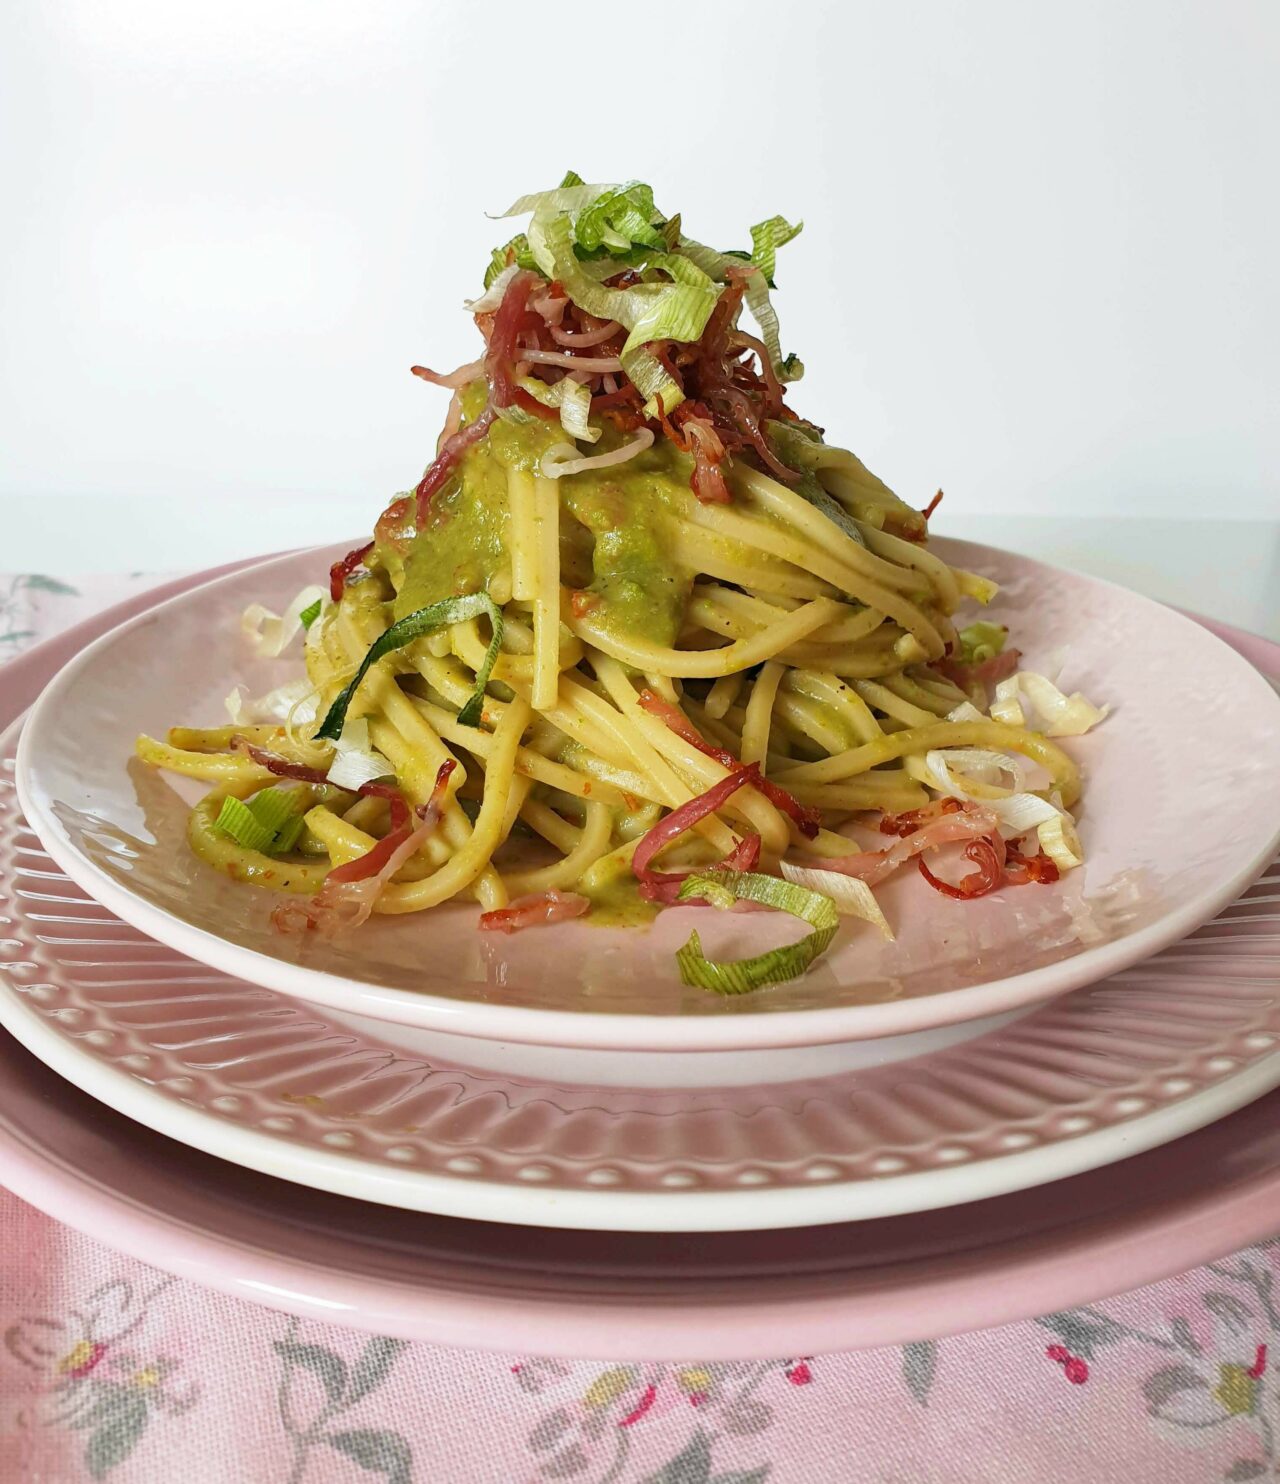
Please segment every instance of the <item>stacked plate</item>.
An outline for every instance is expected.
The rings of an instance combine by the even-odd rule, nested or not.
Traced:
[[[556,1353],[736,1358],[912,1340],[1101,1297],[1216,1255],[1271,1229],[1280,1194],[1280,802],[1280,700],[1261,672],[1280,673],[1280,645],[1207,628],[1128,592],[1003,553],[953,544],[948,558],[1001,581],[1003,613],[1037,669],[1065,661],[1071,682],[1116,708],[1105,726],[1072,746],[1086,774],[1085,865],[1056,886],[955,903],[911,875],[885,893],[896,942],[853,931],[805,979],[730,1001],[681,987],[672,964],[694,909],[669,910],[647,932],[570,923],[508,939],[474,932],[474,908],[462,904],[325,944],[272,933],[266,897],[225,880],[188,855],[181,841],[189,796],[130,761],[135,733],[218,715],[230,675],[264,691],[283,677],[240,649],[237,616],[249,600],[281,604],[333,555],[305,552],[191,579],[122,606],[7,667],[0,718],[0,1023],[0,1179],[37,1206],[151,1262],[270,1304],[410,1338]],[[708,950],[749,949],[768,919],[703,915]]]

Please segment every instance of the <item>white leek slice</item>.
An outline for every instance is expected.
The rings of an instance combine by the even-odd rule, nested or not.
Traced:
[[[590,388],[567,375],[551,385],[531,376],[519,377],[519,385],[543,405],[559,409],[562,428],[572,438],[593,443],[600,438],[602,429],[592,426],[588,421],[591,399]]]
[[[584,457],[573,445],[557,443],[545,451],[540,462],[539,471],[544,478],[556,479],[587,470],[611,467],[624,463],[652,446],[655,438],[651,429],[639,429],[631,441],[608,453]]]
[[[237,726],[250,724],[251,719],[245,704],[243,689],[238,683],[224,699],[224,706],[232,724]]]
[[[1079,836],[1069,816],[1060,813],[1038,825],[1037,834],[1041,848],[1062,873],[1082,864],[1083,852]]]
[[[946,715],[947,722],[964,722],[985,721],[989,719],[970,701],[966,700],[962,702]]]
[[[270,659],[279,656],[302,627],[301,614],[318,600],[323,601],[326,595],[322,588],[313,585],[303,588],[291,601],[281,616],[259,603],[248,604],[241,617],[241,627],[255,655]]]
[[[1043,825],[1063,817],[1060,811],[1046,800],[1033,793],[1022,792],[1001,800],[987,800],[983,803],[997,815],[1001,837],[1008,839],[1018,839]]]
[[[1020,702],[1020,689],[1018,676],[1013,676],[997,683],[995,697],[990,706],[990,719],[1010,725],[1021,727],[1026,725],[1026,718]]]
[[[481,296],[473,300],[464,301],[463,307],[465,311],[475,314],[494,311],[500,307],[508,285],[520,268],[518,263],[513,262],[508,265],[495,277]]]
[[[319,693],[307,678],[300,678],[278,687],[262,696],[246,700],[241,686],[237,685],[226,698],[224,704],[233,725],[242,725],[278,722],[304,726],[316,720],[319,708]]]
[[[1019,838],[1042,824],[1061,816],[1062,810],[1040,796],[1027,790],[1025,768],[1019,759],[987,749],[945,749],[929,751],[925,758],[926,782],[941,793],[968,802],[979,803],[997,816],[1002,837],[1010,839]],[[1008,789],[992,779],[997,780],[1004,774],[1011,781]]]
[[[1109,715],[1110,706],[1096,707],[1080,691],[1067,696],[1044,675],[1023,670],[1016,676],[1022,691],[1033,708],[1049,724],[1042,730],[1050,737],[1083,735]]]
[[[780,864],[780,870],[785,879],[831,898],[840,915],[856,917],[873,925],[891,942],[895,937],[871,889],[864,881],[838,872],[800,866],[784,860]]]
[[[346,789],[357,790],[366,783],[394,774],[394,765],[371,745],[367,718],[345,721],[342,732],[334,743],[334,760],[327,774],[328,781]]]
[[[1026,790],[1026,771],[1021,761],[1013,756],[986,748],[949,748],[931,750],[926,754],[925,762],[932,786],[957,798],[988,799],[991,790],[999,790],[997,796],[1019,793]],[[957,779],[952,769],[958,769],[963,779]],[[982,786],[970,792],[973,783]],[[1006,776],[1009,781],[1007,785],[1002,781]]]

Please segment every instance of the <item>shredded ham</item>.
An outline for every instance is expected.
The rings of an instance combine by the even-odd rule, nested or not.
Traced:
[[[990,835],[998,835],[998,819],[992,811],[980,805],[970,803],[937,815],[904,836],[893,845],[881,851],[863,851],[840,857],[827,857],[802,863],[856,877],[872,887],[923,851],[946,844],[973,840]]]
[[[356,568],[361,564],[374,548],[375,543],[371,541],[349,552],[346,556],[333,564],[330,569],[330,596],[332,601],[336,603],[340,601],[345,590],[346,583]]]
[[[441,437],[441,443],[449,440],[459,432],[462,426],[463,410],[460,391],[455,390],[449,404],[444,428]]]
[[[293,762],[288,759],[254,745],[241,735],[232,736],[230,745],[233,752],[242,751],[258,764],[277,776],[314,784],[323,784],[328,781],[325,771]]]
[[[529,307],[541,316],[545,324],[552,330],[561,323],[567,311],[577,310],[568,298],[561,284],[556,280],[549,287],[547,292],[532,300]]]
[[[760,339],[740,330],[735,330],[728,338],[730,346],[742,346],[754,352],[772,404],[780,407],[783,396],[783,389],[774,370],[768,350]]]
[[[653,826],[640,840],[632,856],[632,869],[638,881],[641,896],[653,901],[674,902],[683,881],[683,875],[653,871],[649,864],[659,852],[703,819],[714,813],[742,786],[756,782],[760,777],[758,765],[750,764],[739,768],[701,794],[679,806]],[[760,844],[758,835],[746,835],[721,864],[724,869],[751,870],[758,861]]]
[[[988,894],[1004,883],[1005,845],[998,832],[968,841],[963,854],[977,866],[977,870],[966,875],[953,884],[939,878],[931,871],[922,854],[918,858],[917,863],[921,874],[935,890],[957,899],[966,900]]]
[[[622,328],[617,321],[610,320],[595,330],[570,331],[556,326],[551,327],[551,336],[556,343],[566,347],[587,348],[599,345],[621,333]]]
[[[375,525],[375,540],[377,545],[395,548],[406,554],[418,533],[415,521],[416,506],[412,496],[400,496],[382,512]],[[450,411],[451,419],[454,405],[459,400],[456,393]],[[447,429],[446,436],[451,436]]]
[[[641,707],[657,717],[671,730],[706,755],[714,759],[732,773],[744,765],[729,750],[715,745],[704,739],[690,720],[679,709],[646,687],[640,693],[638,699]],[[811,839],[817,836],[821,818],[817,810],[802,805],[785,789],[769,780],[757,771],[757,775],[752,781],[753,786],[776,807],[793,819],[802,835]]]
[[[1011,843],[1007,848],[1003,879],[1010,884],[1018,885],[1034,883],[1051,884],[1061,879],[1059,867],[1042,849],[1033,856],[1025,856],[1017,846]]]
[[[397,872],[417,851],[438,826],[449,778],[458,764],[450,757],[439,768],[429,802],[417,812],[420,822],[415,826],[402,796],[390,786],[365,786],[364,791],[377,791],[399,801],[404,816],[396,827],[397,812],[393,801],[393,829],[365,854],[330,871],[318,893],[307,901],[292,899],[281,904],[271,913],[274,927],[285,934],[315,930],[328,937],[361,925],[370,915],[382,890]]]
[[[687,871],[676,873],[651,873],[652,879],[639,885],[639,894],[646,900],[665,906],[676,905],[686,877],[701,868],[692,868]],[[735,871],[752,871],[758,866],[760,851],[760,839],[756,834],[742,836],[731,852],[721,861],[716,869]],[[697,897],[678,903],[682,906],[709,906],[705,898]],[[749,910],[758,904],[739,902],[734,910]]]
[[[616,357],[592,357],[576,356],[568,352],[559,352],[521,349],[518,358],[531,365],[541,365],[558,367],[595,374],[616,373],[622,371],[622,361]]]
[[[497,311],[492,315],[486,352],[482,365],[489,384],[489,402],[474,421],[445,439],[415,491],[418,527],[425,525],[432,498],[448,482],[466,451],[486,435],[499,409],[516,404],[540,416],[559,417],[555,409],[545,408],[514,381],[514,366],[520,334],[537,318],[527,307],[530,293],[543,282],[537,274],[522,270],[511,277]],[[487,314],[476,317],[480,324],[489,319]]]
[[[547,891],[517,898],[505,908],[493,910],[481,915],[478,926],[483,931],[497,930],[509,934],[531,927],[547,925],[585,915],[590,909],[590,899],[580,894],[552,889]]]
[[[932,667],[937,673],[967,692],[975,686],[983,687],[984,692],[1012,674],[1017,670],[1022,655],[1018,649],[1007,647],[998,654],[976,664],[966,663],[951,657],[944,657],[933,662]]]
[[[1023,854],[1016,844],[1007,844],[996,829],[966,843],[965,856],[978,867],[955,884],[939,879],[920,856],[918,863],[922,876],[939,892],[960,899],[969,899],[986,894],[1004,884],[1021,885],[1037,882],[1047,884],[1057,881],[1060,873],[1055,863],[1041,851],[1030,857]],[[921,809],[882,817],[879,828],[884,833],[902,837],[904,842],[916,838],[928,825],[948,817],[953,818],[966,812],[972,817],[978,814],[981,806],[950,798],[935,801]]]
[[[496,415],[495,408],[491,404],[483,410],[476,419],[444,442],[437,457],[429,467],[416,488],[415,495],[418,525],[425,524],[433,496],[446,484],[465,452],[485,436]]]
[[[460,366],[454,371],[445,375],[420,365],[411,366],[412,374],[430,383],[457,391],[465,387],[483,373],[484,363],[482,357]]]

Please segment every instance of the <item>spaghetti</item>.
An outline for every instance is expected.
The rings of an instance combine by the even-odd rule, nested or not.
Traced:
[[[349,931],[370,915],[419,912],[463,896],[481,903],[480,928],[506,931],[614,910],[630,884],[640,912],[691,900],[724,907],[741,900],[790,912],[818,926],[808,940],[729,969],[687,949],[678,960],[686,981],[733,993],[797,973],[830,941],[836,909],[871,917],[865,884],[912,860],[942,895],[964,900],[1012,883],[1049,882],[1082,858],[1069,811],[1081,792],[1076,764],[1050,737],[1083,731],[1104,714],[1040,676],[1023,676],[997,625],[955,626],[961,604],[994,596],[992,583],[951,566],[927,547],[929,511],[918,511],[786,405],[800,362],[782,354],[769,293],[777,248],[800,230],[777,217],[752,229],[752,253],[719,253],[685,236],[643,185],[587,186],[572,174],[560,188],[515,203],[531,225],[494,255],[483,296],[469,306],[486,343],[483,358],[449,375],[413,368],[454,395],[436,456],[416,488],[393,500],[367,542],[333,565],[327,588],[301,595],[283,620],[255,605],[245,623],[279,648],[304,625],[306,674],[248,708],[233,694],[233,724],[138,740],[143,760],[214,785],[191,815],[190,846],[219,871],[306,899],[274,909],[281,931]],[[895,845],[859,850],[846,827],[883,822]],[[801,881],[858,880],[829,900]],[[960,845],[951,874],[950,880],[937,852]],[[761,333],[740,327],[745,308]]]

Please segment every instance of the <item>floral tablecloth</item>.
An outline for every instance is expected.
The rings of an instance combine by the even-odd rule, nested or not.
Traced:
[[[1280,1477],[1276,1432],[1280,1424],[1280,1240],[1102,1304],[935,1343],[843,1355],[782,1356],[768,1363],[700,1363],[693,1334],[684,1364],[635,1364],[622,1359],[571,1362],[412,1345],[294,1319],[172,1278],[113,1252],[0,1191],[0,1482],[111,1480],[115,1484],[314,1484],[382,1478],[395,1484],[537,1484],[558,1479],[590,1484],[989,1484],[1250,1480]],[[75,581],[22,575],[0,578],[0,660],[147,584],[145,576]]]

